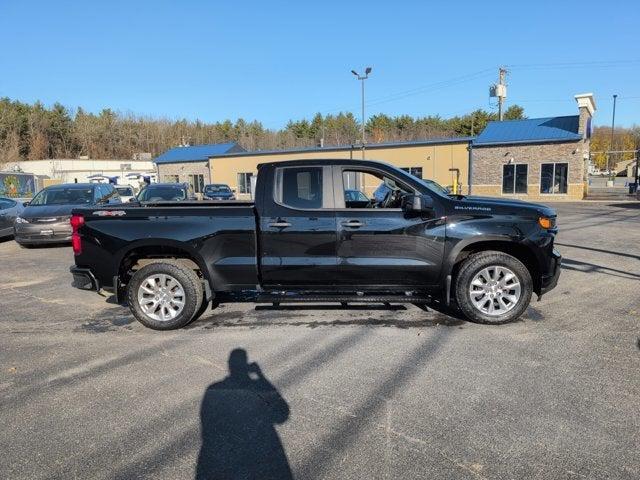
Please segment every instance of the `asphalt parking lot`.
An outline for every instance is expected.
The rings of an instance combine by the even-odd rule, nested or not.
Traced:
[[[565,258],[559,287],[531,306],[522,321],[502,326],[477,325],[413,307],[341,309],[321,307],[255,309],[253,305],[226,305],[210,312],[187,329],[171,332],[150,331],[133,321],[127,310],[98,295],[71,289],[68,269],[73,257],[69,247],[24,250],[11,241],[0,242],[0,426],[0,479],[80,478],[223,478],[232,471],[236,478],[358,479],[367,478],[494,478],[507,479],[640,478],[640,203],[555,204],[559,214],[558,248]],[[250,382],[243,353],[258,374],[259,395],[248,396],[242,382]]]

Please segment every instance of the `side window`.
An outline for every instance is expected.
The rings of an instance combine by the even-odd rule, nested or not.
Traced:
[[[114,186],[110,184],[109,187],[109,193],[110,197],[109,198],[113,200],[120,200],[120,195],[118,191]]]
[[[528,164],[508,164],[503,166],[503,177],[502,194],[527,194],[527,188]]]
[[[298,168],[288,168],[278,169],[280,192],[278,192],[278,196],[281,203],[292,208],[303,209],[317,209],[322,208],[323,202],[323,169],[320,167],[302,167]]]
[[[238,189],[238,193],[243,194],[251,194],[251,178],[253,177],[253,173],[247,172],[242,172],[237,174]]]
[[[541,167],[541,174],[540,193],[547,194],[567,194],[568,168],[568,163],[543,163]]]
[[[413,192],[410,188],[397,182],[396,180],[386,176],[381,172],[365,170],[344,170],[342,175],[343,179],[344,199],[346,208],[399,208],[401,203],[401,199],[404,194]]]
[[[102,198],[104,195],[101,184],[96,184],[94,188],[94,202],[99,202]]]

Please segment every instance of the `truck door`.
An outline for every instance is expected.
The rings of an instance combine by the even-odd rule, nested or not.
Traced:
[[[441,205],[435,205],[436,211],[432,218],[406,217],[400,207],[400,196],[405,193],[419,193],[388,172],[368,167],[334,166],[335,203],[336,207],[338,272],[336,279],[340,284],[362,287],[416,287],[433,285],[438,282],[444,252],[445,222],[440,218],[443,214]],[[369,198],[369,204],[349,201],[355,190]],[[398,191],[396,200],[386,201],[389,189]]]
[[[266,176],[272,174],[272,178],[265,179],[265,186],[260,216],[259,257],[263,286],[297,289],[314,288],[334,285],[336,272],[336,222],[333,207],[334,198],[333,191],[332,167],[319,165],[297,166],[277,167],[265,171]]]

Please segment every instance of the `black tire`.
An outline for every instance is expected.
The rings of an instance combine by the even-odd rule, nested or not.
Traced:
[[[454,288],[456,303],[465,317],[469,320],[477,323],[492,324],[504,324],[518,319],[525,311],[529,305],[533,291],[532,277],[526,267],[515,257],[499,251],[485,251],[468,256],[462,263],[454,281]],[[497,315],[489,315],[483,312],[473,304],[469,293],[474,277],[485,268],[494,266],[505,267],[515,274],[520,285],[520,296],[513,306],[503,314]]]
[[[169,330],[178,329],[190,323],[203,304],[203,289],[201,280],[194,270],[176,262],[164,262],[152,263],[141,268],[133,275],[127,287],[127,299],[130,310],[139,322],[149,328],[156,330]],[[155,274],[166,274],[172,276],[182,285],[184,292],[184,306],[181,312],[174,318],[170,320],[156,320],[144,313],[138,302],[137,293],[144,280]]]

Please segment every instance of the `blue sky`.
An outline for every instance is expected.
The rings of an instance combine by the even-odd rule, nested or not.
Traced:
[[[71,108],[81,106],[93,112],[105,108],[145,115],[213,121],[239,118],[260,120],[268,128],[280,128],[290,119],[309,118],[317,112],[353,111],[359,119],[360,89],[350,70],[370,65],[374,70],[367,84],[368,113],[453,116],[479,108],[491,109],[487,86],[496,80],[498,65],[510,66],[507,105],[521,103],[529,117],[575,114],[574,93],[594,92],[597,104],[596,124],[608,125],[611,121],[611,94],[618,93],[617,125],[640,124],[640,14],[637,2],[547,1],[446,1],[324,1],[320,2],[236,1],[47,1],[37,2],[0,0],[0,95],[29,102],[40,100],[46,104],[58,101]]]

